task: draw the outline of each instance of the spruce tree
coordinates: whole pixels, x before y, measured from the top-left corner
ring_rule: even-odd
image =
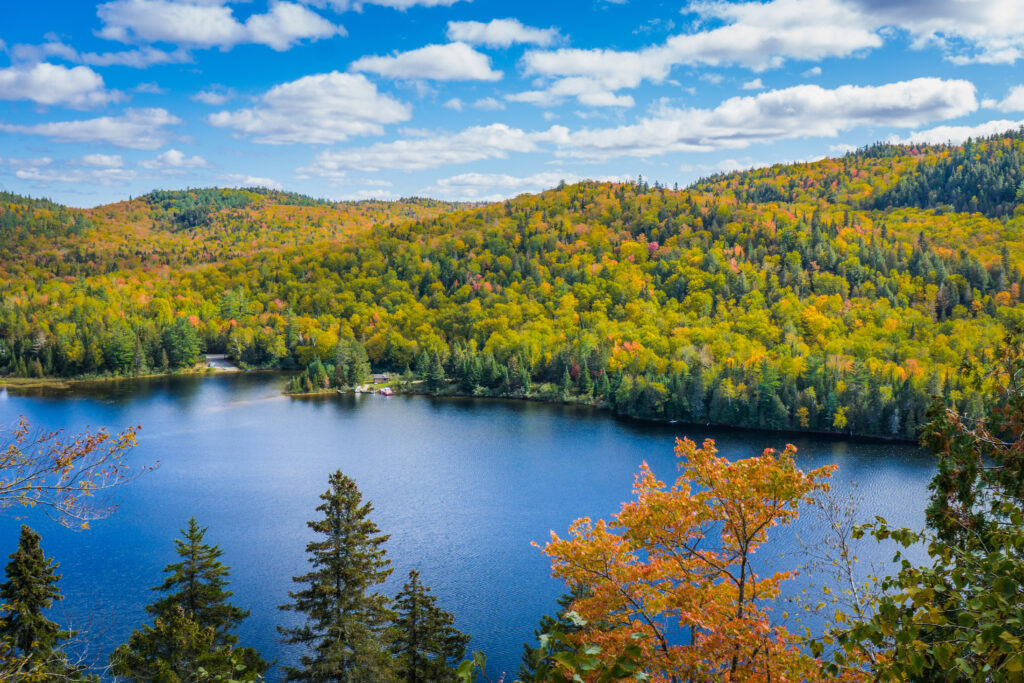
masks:
[[[465,656],[465,650],[470,638],[454,628],[454,617],[437,606],[436,599],[422,583],[416,570],[411,570],[409,580],[395,599],[396,614],[391,631],[392,639],[390,650],[397,663],[399,679],[405,683],[443,683],[456,680],[453,665],[457,665]]]
[[[223,551],[217,546],[204,543],[207,527],[200,527],[195,518],[190,518],[185,529],[180,530],[183,538],[175,540],[176,550],[181,561],[167,565],[163,571],[167,575],[163,583],[153,589],[167,594],[146,608],[148,612],[156,617],[164,617],[177,607],[181,607],[185,615],[201,627],[214,629],[219,644],[235,645],[239,639],[231,633],[250,613],[227,602],[233,593],[226,590],[230,568],[220,562]]]
[[[0,628],[0,637],[24,656],[36,661],[50,660],[53,656],[54,649],[74,634],[62,630],[59,625],[45,617],[43,612],[51,607],[54,601],[63,599],[56,584],[61,577],[54,572],[58,566],[52,559],[47,559],[40,546],[40,535],[28,526],[22,525],[17,551],[12,554],[6,568],[6,582],[0,586],[0,596],[5,612]]]
[[[337,471],[329,478],[330,488],[320,496],[322,503],[315,509],[324,516],[307,524],[319,537],[307,545],[311,571],[292,579],[304,587],[289,594],[294,602],[281,606],[283,610],[303,613],[306,619],[301,626],[280,629],[286,643],[301,645],[305,650],[301,658],[301,668],[286,668],[285,680],[333,683],[382,683],[393,680],[392,665],[383,641],[384,631],[392,616],[388,598],[371,590],[383,582],[391,572],[383,545],[388,539],[368,517],[373,508],[371,503],[362,501],[362,496],[352,479]]]
[[[165,683],[177,683],[221,676],[223,680],[255,681],[267,670],[268,665],[254,648],[236,647],[239,638],[232,632],[250,613],[229,603],[232,593],[226,589],[230,568],[219,562],[223,552],[218,546],[205,543],[206,527],[200,527],[193,517],[181,531],[183,538],[175,540],[179,562],[169,564],[163,569],[167,576],[161,585],[153,589],[166,595],[145,608],[155,618],[152,626],[144,625],[132,633],[127,643],[120,646],[111,654],[110,661],[115,674],[134,681],[159,681]]]

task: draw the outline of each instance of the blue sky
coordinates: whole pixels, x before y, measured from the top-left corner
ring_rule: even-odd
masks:
[[[1019,0],[801,0],[662,2],[587,0],[500,2],[492,0],[110,0],[102,2],[38,0],[32,3],[8,3],[0,29],[0,188],[84,207],[116,201],[157,188],[266,185],[334,199],[391,198],[415,195],[475,200],[500,198],[583,178],[645,178],[683,184],[717,171],[838,154],[878,140],[943,142],[1015,127],[1024,122],[1024,3]]]

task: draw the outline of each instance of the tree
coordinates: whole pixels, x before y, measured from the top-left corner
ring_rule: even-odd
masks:
[[[441,683],[455,681],[455,670],[452,664],[457,663],[465,656],[465,648],[471,638],[454,628],[454,617],[437,606],[437,600],[422,583],[416,570],[411,570],[409,580],[395,599],[395,615],[391,629],[390,651],[397,663],[399,680],[409,683]]]
[[[1024,459],[1024,332],[1018,330],[1006,337],[991,370],[965,372],[975,386],[984,386],[990,393],[988,413],[974,418],[934,402],[920,442],[938,456],[938,471],[931,484],[934,494],[926,515],[927,529],[922,533],[889,528],[885,521],[863,527],[879,540],[892,539],[904,546],[926,541],[931,565],[921,566],[902,558],[899,572],[880,581],[883,594],[873,615],[866,619],[852,619],[849,627],[832,633],[839,647],[834,668],[857,668],[862,650],[877,649],[884,653],[873,669],[878,680],[1019,681],[1024,672]]]
[[[539,639],[546,634],[557,632],[567,635],[575,633],[581,629],[570,615],[573,603],[587,596],[589,590],[583,586],[577,586],[558,598],[557,602],[559,609],[554,617],[548,614],[543,615],[534,633],[535,638]],[[566,652],[572,650],[572,645],[556,641],[545,641],[546,646],[536,647],[524,642],[518,679],[525,681],[535,680],[538,672],[546,663],[549,667],[554,664],[550,657],[558,652]]]
[[[58,624],[46,618],[43,611],[49,609],[54,602],[62,599],[57,583],[61,577],[55,571],[58,565],[51,559],[46,558],[40,546],[40,535],[28,526],[22,525],[17,551],[12,554],[6,568],[6,582],[0,586],[0,598],[3,602],[4,617],[0,625],[0,639],[10,643],[11,647],[38,666],[53,659],[55,649],[64,641],[71,637],[74,633],[62,630]]]
[[[587,587],[589,594],[571,606],[590,626],[572,637],[576,644],[593,643],[609,656],[623,655],[641,637],[645,670],[657,681],[735,680],[757,681],[801,679],[816,671],[817,663],[798,649],[790,632],[769,623],[765,602],[779,596],[779,586],[790,574],[757,575],[752,559],[772,528],[789,524],[797,517],[799,505],[825,489],[833,467],[824,467],[805,473],[794,466],[795,447],[789,444],[781,454],[767,448],[761,456],[732,462],[717,456],[714,442],[708,439],[700,449],[689,439],[677,441],[676,451],[683,473],[669,489],[644,463],[634,485],[638,500],[624,504],[612,521],[580,519],[571,526],[569,538],[563,540],[554,534],[545,551],[552,559],[553,573],[573,587]],[[672,624],[689,631],[689,645],[672,641]]]
[[[322,540],[311,541],[307,546],[311,570],[305,574],[293,577],[293,581],[306,587],[288,594],[294,602],[281,606],[282,610],[299,612],[305,615],[305,621],[300,627],[280,628],[286,643],[303,645],[302,668],[287,668],[285,680],[333,683],[378,683],[392,679],[392,663],[386,652],[383,635],[391,616],[388,598],[370,589],[382,583],[392,571],[383,546],[388,539],[368,517],[373,509],[371,502],[364,503],[355,482],[337,470],[329,478],[330,488],[319,497],[323,502],[316,509],[324,518],[306,523]]]
[[[168,575],[162,584],[153,589],[167,594],[145,608],[155,618],[152,626],[145,625],[131,634],[128,643],[119,646],[109,658],[115,674],[137,681],[187,682],[203,680],[202,676],[227,676],[247,681],[260,679],[269,666],[253,648],[235,647],[239,639],[232,631],[249,613],[228,603],[232,592],[225,590],[229,569],[220,562],[221,549],[204,543],[206,530],[191,517],[186,528],[181,531],[183,538],[175,541],[180,562],[170,564],[163,570]]]
[[[217,643],[233,645],[239,640],[232,632],[250,613],[229,603],[232,592],[225,590],[230,568],[219,562],[223,552],[218,546],[206,544],[204,540],[207,528],[199,526],[194,517],[187,521],[187,528],[180,531],[184,539],[175,539],[177,554],[183,561],[167,565],[163,572],[168,575],[162,584],[153,589],[167,594],[146,608],[148,613],[161,618],[180,606],[186,615],[202,628],[211,628],[215,631]]]
[[[32,430],[25,418],[20,418],[17,424],[0,437],[0,511],[16,506],[38,506],[63,526],[87,528],[90,522],[108,516],[114,508],[93,505],[94,495],[131,479],[146,470],[132,472],[125,459],[126,454],[136,443],[137,427],[112,435],[105,430],[89,431],[67,438],[61,431],[45,432]]]
[[[250,668],[238,658],[238,654],[230,645],[218,644],[216,630],[201,626],[187,616],[181,607],[175,607],[154,620],[153,626],[146,625],[132,633],[127,643],[120,646],[110,655],[111,673],[139,683],[202,683],[206,681],[236,681],[248,683],[263,680],[260,672]]]

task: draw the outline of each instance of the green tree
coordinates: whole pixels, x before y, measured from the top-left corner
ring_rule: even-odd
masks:
[[[202,349],[202,343],[195,329],[187,317],[180,316],[164,330],[163,337],[164,350],[167,355],[169,366],[174,369],[191,365],[197,361]]]
[[[13,648],[34,661],[44,662],[54,657],[54,650],[74,633],[62,630],[58,624],[46,618],[43,611],[50,608],[54,601],[62,599],[57,583],[61,576],[55,573],[58,565],[51,559],[46,558],[40,544],[40,535],[28,526],[22,525],[17,550],[12,554],[6,568],[6,582],[0,586],[0,598],[3,602],[4,617],[0,627],[0,638],[10,643]]]
[[[927,527],[924,533],[889,528],[883,520],[867,527],[878,540],[892,539],[904,546],[926,541],[931,564],[922,566],[904,559],[898,573],[881,581],[882,594],[874,614],[832,634],[840,644],[837,665],[863,666],[857,655],[878,650],[886,655],[874,663],[874,672],[880,681],[1020,681],[1024,675],[1024,461],[1020,455],[1024,450],[1024,335],[1020,331],[1006,338],[993,370],[974,374],[973,383],[993,390],[988,413],[980,418],[963,415],[935,400],[922,434],[922,444],[938,456],[938,472],[932,482],[933,498],[926,515]]]
[[[306,545],[311,571],[292,579],[305,587],[289,594],[293,601],[280,609],[305,614],[305,622],[299,626],[279,629],[288,643],[304,646],[300,668],[286,668],[285,680],[331,683],[381,683],[393,679],[393,664],[386,651],[383,634],[391,618],[388,598],[371,590],[382,583],[392,571],[383,546],[388,539],[368,517],[373,509],[371,502],[364,503],[355,482],[338,470],[329,478],[330,488],[319,497],[323,502],[316,509],[324,518],[306,523],[321,538]]]
[[[238,638],[232,632],[250,613],[231,604],[227,600],[234,594],[226,589],[230,569],[219,561],[224,552],[217,546],[204,543],[207,527],[200,527],[195,518],[190,518],[185,529],[181,529],[182,539],[175,539],[176,551],[181,561],[167,565],[163,571],[167,575],[163,583],[153,589],[167,594],[146,608],[148,612],[156,617],[163,617],[177,607],[181,607],[186,615],[202,628],[214,628],[218,644],[237,644]]]
[[[247,665],[240,653],[229,645],[217,643],[218,638],[215,629],[201,626],[191,619],[180,606],[176,606],[155,619],[152,626],[146,625],[132,633],[127,643],[120,646],[110,655],[111,672],[116,676],[140,683],[203,683],[207,681],[236,681],[248,683],[262,680],[261,672]]]
[[[110,658],[115,673],[136,681],[187,682],[204,680],[202,676],[232,676],[240,680],[258,680],[269,666],[254,648],[236,647],[239,638],[232,632],[250,613],[229,603],[232,593],[227,590],[229,568],[219,561],[223,553],[218,546],[205,543],[206,528],[200,527],[194,518],[190,518],[186,528],[181,530],[182,538],[175,541],[177,554],[182,559],[165,567],[166,578],[155,590],[166,594],[145,609],[155,618],[152,626],[145,625],[132,633],[128,642],[117,648]]]
[[[455,669],[452,665],[463,659],[470,638],[454,628],[454,616],[438,607],[436,597],[429,594],[429,588],[423,585],[416,570],[411,570],[409,580],[395,599],[395,616],[391,630],[390,650],[397,663],[399,680],[409,683],[441,683],[455,681]]]

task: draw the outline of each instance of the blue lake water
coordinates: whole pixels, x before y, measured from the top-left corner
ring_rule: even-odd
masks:
[[[0,518],[0,558],[14,551],[20,522],[28,521],[42,534],[44,551],[60,562],[65,599],[53,612],[64,624],[87,631],[102,658],[144,620],[164,566],[175,559],[173,540],[190,515],[209,528],[207,539],[223,548],[237,604],[253,612],[240,629],[241,641],[281,664],[295,663],[299,653],[281,643],[275,626],[294,623],[296,615],[278,611],[292,585],[290,577],[306,571],[305,545],[312,537],[306,526],[334,469],[351,476],[375,508],[372,518],[390,538],[386,548],[395,570],[384,591],[394,595],[414,567],[477,648],[488,653],[491,673],[517,672],[522,643],[529,640],[541,614],[553,612],[563,585],[549,575],[549,562],[530,542],[545,543],[551,529],[563,533],[576,517],[609,517],[630,495],[634,472],[645,459],[663,481],[675,479],[674,439],[714,437],[722,454],[732,458],[748,457],[791,440],[799,447],[799,466],[839,465],[833,487],[844,492],[855,482],[865,522],[880,514],[899,526],[921,527],[933,461],[910,446],[634,422],[587,408],[505,401],[370,396],[293,399],[281,396],[281,375],[227,374],[109,383],[62,396],[0,396],[0,424],[11,425],[21,414],[38,426],[75,430],[143,425],[131,461],[160,467],[115,492],[116,513],[83,532],[71,532],[34,513],[20,519]],[[814,536],[802,518],[793,529],[779,530],[760,556],[783,567],[802,561],[797,535]],[[889,562],[894,549],[867,544],[859,550],[862,561]]]

